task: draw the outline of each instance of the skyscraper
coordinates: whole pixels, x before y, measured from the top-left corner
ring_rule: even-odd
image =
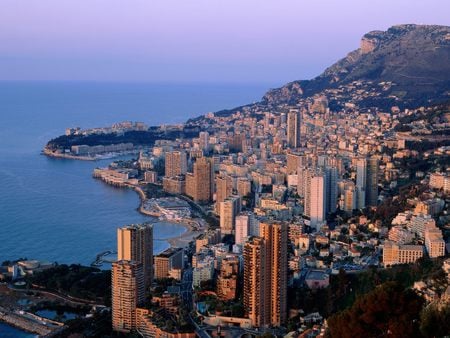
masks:
[[[288,147],[293,148],[298,148],[300,147],[301,137],[301,131],[300,133],[301,125],[301,113],[297,110],[292,110],[288,113],[287,120],[287,141]]]
[[[356,167],[356,184],[357,202],[356,204],[358,209],[360,209],[365,208],[366,204],[366,191],[367,169],[367,162],[366,158],[360,158],[357,160]]]
[[[193,173],[186,175],[186,194],[193,198],[197,202],[207,202],[211,201],[213,197],[214,181],[214,165],[212,159],[207,157],[201,157],[203,158],[198,158],[194,164]]]
[[[373,156],[368,159],[367,165],[366,192],[366,206],[377,206],[378,202],[378,170],[379,162],[377,157]]]
[[[304,197],[306,196],[308,180],[309,176],[309,170],[305,167],[299,167],[297,174],[297,191],[300,196]],[[306,205],[305,203],[305,207],[306,209]]]
[[[363,208],[367,206],[376,206],[378,199],[378,157],[373,156],[368,159],[366,158],[359,158],[357,161],[356,167],[357,174],[356,178],[357,200],[358,200],[357,207],[359,208]]]
[[[142,269],[144,280],[144,284],[146,291],[151,286],[153,275],[153,226],[150,224],[135,224],[122,227],[117,230],[117,243],[118,261],[126,260],[127,261],[135,261],[142,264]]]
[[[266,271],[265,273],[266,263],[264,240],[259,237],[252,237],[245,243],[244,250],[244,301],[243,299],[245,311],[253,326],[260,327],[267,325],[268,321],[265,314],[269,309],[266,310],[264,302],[266,296],[265,283]]]
[[[246,239],[249,235],[250,225],[252,214],[241,214],[235,217],[235,244],[239,245],[243,245],[244,244]]]
[[[178,151],[173,151],[165,153],[165,177],[172,177],[185,174],[187,170],[187,156],[184,150]]]
[[[326,181],[326,213],[334,213],[336,210],[337,201],[338,193],[337,187],[338,175],[338,171],[336,167],[327,166],[325,169]]]
[[[232,195],[233,191],[233,184],[232,177],[228,175],[224,174],[222,175],[218,175],[216,178],[216,203],[217,207],[216,210],[218,211],[221,202],[225,201],[225,199]]]
[[[305,194],[304,205],[304,214],[310,217],[310,224],[312,228],[316,227],[322,223],[325,219],[327,205],[326,192],[326,176],[322,173],[316,172],[312,170],[305,170],[304,173]]]
[[[209,133],[204,131],[199,133],[199,141],[201,149],[207,152],[209,149]]]
[[[220,229],[222,235],[230,234],[234,234],[235,217],[241,210],[241,198],[238,196],[231,196],[224,201],[220,203],[220,214],[219,212],[220,220]]]
[[[357,194],[354,183],[353,182],[349,182],[345,184],[345,187],[343,193],[344,202],[343,209],[347,214],[351,215],[353,210],[357,208]]]
[[[248,240],[244,246],[244,305],[246,313],[251,320],[253,326],[269,326],[267,325],[279,326],[286,323],[287,315],[287,275],[288,261],[287,254],[288,228],[285,223],[260,223],[260,237],[253,237]]]
[[[298,188],[300,196],[304,196],[304,213],[307,217],[311,215],[311,179],[314,175],[314,171],[310,169],[303,168],[300,173],[298,178],[299,184],[300,187]]]
[[[112,282],[112,326],[114,331],[127,332],[136,329],[137,322],[136,317],[136,309],[144,300],[145,293],[144,284],[144,277],[142,268],[142,264],[135,261],[122,260],[112,263],[111,284]]]
[[[267,299],[270,299],[270,305],[268,309],[270,309],[270,324],[274,326],[280,326],[286,323],[287,315],[287,277],[288,259],[287,255],[288,239],[288,226],[284,223],[260,223],[260,236],[264,239],[265,243],[266,257],[265,261],[266,267],[266,291],[268,291],[266,299],[266,307],[267,305]]]

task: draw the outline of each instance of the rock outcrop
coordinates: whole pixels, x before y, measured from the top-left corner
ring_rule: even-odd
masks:
[[[392,82],[391,89],[380,94],[380,101],[391,96],[401,97],[404,104],[412,107],[420,105],[440,102],[450,99],[450,27],[433,25],[419,25],[408,24],[394,26],[385,31],[373,31],[363,35],[359,48],[351,52],[345,57],[328,68],[320,75],[312,80],[294,81],[280,88],[270,90],[263,98],[263,102],[268,104],[289,103],[295,103],[298,99],[314,95],[326,89],[335,88],[356,81],[370,81],[374,83],[387,82]],[[373,105],[374,100],[369,102],[360,102],[360,106]]]

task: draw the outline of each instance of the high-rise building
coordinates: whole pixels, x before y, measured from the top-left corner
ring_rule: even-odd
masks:
[[[220,210],[219,214],[220,218],[220,229],[222,235],[230,234],[234,234],[235,218],[237,214],[241,211],[241,200],[240,196],[236,196],[232,195],[224,201],[220,203]]]
[[[288,113],[287,120],[287,141],[288,147],[293,148],[299,148],[301,145],[300,128],[301,130],[301,113],[297,110],[292,110]]]
[[[325,167],[326,183],[326,195],[325,193],[326,200],[326,213],[333,213],[336,211],[338,192],[337,188],[338,175],[338,171],[336,167],[331,167]]]
[[[209,133],[204,131],[199,133],[199,141],[201,149],[207,151],[209,150]]]
[[[239,258],[236,256],[227,256],[221,260],[220,271],[219,275],[217,279],[217,294],[219,299],[226,300],[233,300],[236,296],[237,285],[239,269]]]
[[[317,227],[321,225],[325,220],[326,210],[326,178],[324,174],[316,173],[311,175],[306,191],[305,198],[305,214],[310,217],[310,223],[311,227]]]
[[[216,178],[216,205],[219,206],[221,202],[225,201],[228,197],[232,195],[233,191],[233,181],[231,176],[224,174],[222,175],[218,175]],[[216,210],[220,209],[219,208],[218,206]]]
[[[229,137],[227,141],[228,141],[229,145],[230,152],[242,152],[243,148],[243,142],[245,139],[245,135],[243,134],[236,134],[234,135]]]
[[[305,197],[306,195],[308,180],[310,180],[310,175],[309,170],[305,167],[301,167],[298,169],[297,176],[297,192],[300,196]],[[305,207],[306,209],[306,204]]]
[[[287,279],[288,259],[287,255],[288,231],[287,225],[283,223],[271,223],[260,223],[260,237],[252,237],[244,246],[244,306],[247,314],[251,320],[254,326],[280,326],[286,323],[287,315]]]
[[[112,263],[111,284],[112,282],[112,324],[113,330],[121,332],[129,332],[137,328],[136,309],[144,300],[145,295],[144,276],[142,268],[142,264],[135,261],[120,260],[116,262]]]
[[[353,210],[357,208],[357,194],[354,183],[352,182],[347,182],[349,183],[345,183],[343,194],[344,200],[344,204],[343,208],[346,213],[351,215],[353,211]]]
[[[174,194],[184,194],[186,191],[186,181],[185,176],[181,175],[180,176],[168,177],[164,177],[163,180],[163,190],[169,193]]]
[[[118,261],[126,260],[127,261],[135,261],[142,264],[143,275],[144,277],[144,284],[146,291],[151,286],[153,275],[153,226],[150,224],[133,224],[117,229],[117,243]]]
[[[357,167],[356,186],[358,197],[358,208],[363,208],[367,206],[376,206],[378,201],[378,157],[373,156],[369,158],[359,158],[356,165]]]
[[[365,158],[360,158],[357,160],[356,167],[356,186],[357,198],[357,202],[356,204],[358,209],[362,209],[365,208],[366,204],[366,200],[367,170],[367,159]]]
[[[243,302],[246,314],[251,321],[252,325],[256,327],[261,327],[267,325],[269,321],[266,317],[266,311],[270,310],[265,308],[266,286],[265,278],[266,278],[265,250],[264,239],[257,237],[252,237],[245,243],[244,250],[244,290],[243,294],[244,298]]]
[[[377,157],[373,156],[369,158],[367,163],[367,167],[366,190],[366,206],[377,206],[378,202],[378,173],[379,161]]]
[[[291,152],[286,155],[287,163],[287,174],[299,173],[298,172],[300,167],[306,166],[307,165],[306,156],[302,154],[298,153]]]
[[[300,192],[298,193],[304,196],[304,213],[307,217],[311,215],[311,180],[314,175],[314,171],[310,169],[303,168],[298,176],[299,182],[298,189]]]
[[[167,249],[159,254],[155,256],[154,262],[155,278],[158,279],[162,279],[170,277],[173,270],[177,270],[181,272],[183,268],[184,264],[184,250],[181,248],[174,248],[172,247]]]
[[[172,177],[185,174],[187,170],[187,156],[184,150],[178,151],[173,151],[165,153],[165,177]]]
[[[248,213],[246,214],[241,214],[235,217],[235,244],[239,245],[243,245],[244,244],[246,239],[249,235],[250,225],[251,219],[253,215]]]
[[[199,202],[208,202],[212,201],[213,196],[214,184],[214,165],[212,159],[207,157],[203,157],[197,159],[194,165],[193,174],[186,174],[186,194],[191,197],[194,201]]]
[[[288,258],[287,254],[288,240],[288,226],[284,223],[260,223],[260,236],[265,240],[266,258],[265,262],[266,266],[266,274],[271,277],[269,281],[266,277],[266,286],[269,291],[270,307],[270,324],[274,326],[280,326],[286,323],[287,315],[287,278]]]
[[[251,181],[247,178],[243,178],[241,177],[237,179],[237,189],[238,195],[240,195],[242,197],[249,195],[251,192]]]

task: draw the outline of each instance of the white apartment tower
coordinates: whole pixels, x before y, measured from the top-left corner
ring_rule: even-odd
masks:
[[[317,174],[311,177],[310,183],[310,187],[308,192],[309,196],[307,199],[309,203],[309,216],[311,221],[310,225],[318,230],[317,227],[321,225],[325,221],[326,209],[326,195],[325,197],[326,189],[326,177],[322,174]]]

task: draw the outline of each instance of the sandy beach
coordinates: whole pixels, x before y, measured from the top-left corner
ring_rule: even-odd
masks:
[[[188,219],[181,221],[173,221],[169,220],[160,222],[164,223],[165,222],[178,224],[185,227],[186,231],[180,235],[175,237],[167,238],[163,239],[166,241],[173,247],[180,247],[184,248],[188,246],[190,242],[192,242],[195,238],[204,233],[206,229],[202,219]]]
[[[194,240],[196,237],[205,232],[205,225],[202,219],[187,219],[182,221],[166,220],[162,220],[161,222],[175,223],[180,225],[186,228],[185,232],[179,236],[170,238],[163,239],[169,243],[171,247],[180,247],[184,248],[188,246],[190,242]],[[158,217],[158,215],[147,211],[143,208],[143,204],[147,198],[145,193],[143,189],[139,186],[134,186],[134,190],[139,194],[140,200],[139,212],[145,215],[154,217]]]
[[[188,227],[187,231],[181,235],[180,236],[167,239],[167,242],[173,247],[182,247],[184,248],[188,246],[191,241],[192,241],[198,236],[204,232],[203,230],[193,230],[192,228]]]

